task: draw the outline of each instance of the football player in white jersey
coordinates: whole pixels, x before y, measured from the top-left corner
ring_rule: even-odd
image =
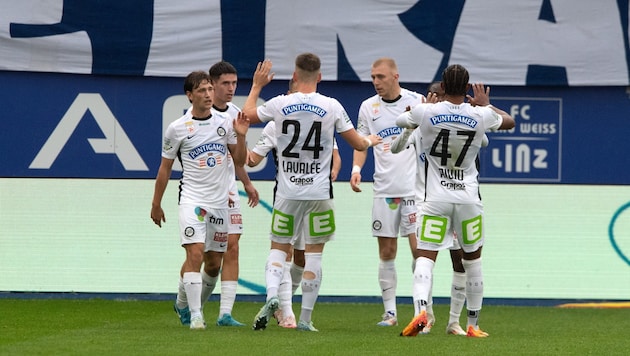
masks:
[[[319,57],[311,53],[304,53],[297,56],[295,63],[295,70],[292,78],[296,92],[289,95],[278,95],[257,108],[256,103],[261,90],[273,77],[270,61],[266,60],[258,64],[254,74],[252,87],[243,110],[253,123],[275,121],[278,157],[277,184],[271,228],[271,248],[266,265],[266,283],[267,295],[266,302],[254,319],[253,329],[264,329],[278,307],[278,291],[283,275],[283,266],[292,241],[301,234],[305,236],[305,266],[302,278],[302,308],[296,329],[306,331],[317,331],[311,320],[312,311],[319,293],[322,277],[322,254],[325,243],[334,237],[335,227],[331,171],[335,130],[355,149],[364,150],[382,141],[375,135],[365,137],[358,134],[342,105],[335,99],[317,93],[317,85],[321,78]]]
[[[274,315],[278,322],[279,326],[287,328],[296,328],[297,326],[294,313],[292,309],[292,298],[300,284],[305,263],[304,256],[305,241],[303,235],[297,237],[292,247],[287,255],[283,271],[283,278],[279,287],[278,295],[279,301],[279,308]],[[249,152],[247,164],[251,167],[256,167],[271,150],[273,157],[275,164],[277,153],[276,147],[275,126],[275,121],[270,121],[265,126],[261,135],[254,148]],[[335,181],[341,166],[341,159],[335,139],[334,143],[333,158],[331,172],[331,179]],[[290,90],[288,94],[294,92]]]
[[[250,122],[242,112],[232,121],[214,118],[211,112],[213,101],[213,88],[208,73],[201,71],[194,71],[187,76],[184,83],[184,90],[193,108],[183,116],[169,125],[165,132],[162,147],[162,158],[156,179],[151,211],[151,220],[161,228],[161,223],[166,221],[161,201],[170,178],[175,157],[179,159],[182,165],[182,174],[179,193],[179,225],[181,246],[186,250],[186,258],[181,268],[178,295],[174,308],[183,324],[190,324],[190,329],[205,329],[206,326],[201,308],[202,277],[201,272],[202,263],[211,270],[211,274],[217,275],[221,265],[222,255],[227,250],[228,236],[228,188],[233,176],[228,166],[228,151],[232,156],[235,165],[243,165],[247,157],[245,138]]]
[[[232,179],[230,186],[229,201],[228,242],[227,250],[223,256],[221,271],[221,288],[219,313],[216,325],[221,326],[245,326],[233,318],[232,311],[236,296],[239,272],[239,240],[243,231],[241,208],[239,194],[236,179]],[[214,88],[214,97],[212,109],[212,115],[218,119],[222,119],[230,121],[236,117],[241,110],[231,102],[237,87],[237,69],[227,61],[219,61],[209,68],[210,79]],[[228,165],[231,169],[233,178],[238,177],[248,197],[248,205],[253,208],[258,204],[259,195],[243,166],[235,166],[231,157],[228,153]],[[204,268],[202,275],[203,283],[202,300],[203,304],[212,293],[216,285],[218,276],[211,276],[210,271]]]
[[[466,331],[462,329],[459,323],[460,316],[465,302],[465,289],[466,281],[465,270],[462,263],[463,252],[457,240],[453,238],[453,245],[449,248],[453,271],[451,291],[449,319],[446,330],[447,334],[460,335],[466,335]],[[425,153],[422,151],[420,130],[407,129],[392,142],[391,150],[394,154],[400,152],[408,147],[413,146],[416,153],[417,164],[416,185],[416,201],[418,209],[420,215],[425,194],[424,190],[425,174]],[[444,100],[444,91],[440,81],[429,84],[427,95],[427,102],[432,103]],[[427,315],[428,323],[424,328],[422,333],[426,333],[430,332],[432,326],[435,321],[435,317],[430,317],[433,313],[432,308],[432,293],[430,293],[427,308]],[[485,134],[481,146],[485,148],[488,144],[488,140]],[[419,313],[417,305],[414,302],[415,316]],[[413,266],[415,270],[415,259]]]
[[[438,251],[450,247],[455,234],[463,250],[463,263],[466,273],[466,301],[468,313],[467,337],[485,337],[489,335],[478,327],[478,320],[483,298],[483,281],[481,252],[484,240],[483,217],[483,206],[480,195],[476,160],[486,131],[505,130],[513,128],[515,124],[514,119],[504,111],[489,104],[489,88],[485,89],[483,84],[472,84],[474,97],[466,94],[470,87],[468,71],[462,66],[455,64],[447,67],[442,74],[442,84],[445,91],[444,102],[421,104],[398,116],[397,125],[407,128],[416,128],[420,130],[422,150],[426,155],[425,199],[419,221],[418,246],[420,257],[416,259],[413,295],[414,302],[420,311],[402,331],[402,336],[416,336],[428,324],[426,308],[432,284],[433,268]],[[454,234],[447,233],[452,229]]]
[[[383,138],[383,144],[373,147],[374,161],[372,223],[372,235],[377,237],[379,253],[378,278],[384,306],[384,313],[377,326],[394,326],[398,324],[396,300],[397,274],[395,262],[397,251],[399,234],[407,238],[413,258],[416,259],[416,208],[414,187],[416,166],[413,149],[406,149],[395,155],[390,150],[391,143],[404,130],[396,125],[396,118],[408,108],[426,101],[424,96],[401,87],[399,83],[399,75],[395,61],[390,58],[379,58],[371,66],[371,76],[376,94],[362,102],[358,114],[357,131],[363,135],[375,134]],[[350,184],[353,191],[360,192],[361,170],[366,161],[367,152],[354,150],[353,166]]]

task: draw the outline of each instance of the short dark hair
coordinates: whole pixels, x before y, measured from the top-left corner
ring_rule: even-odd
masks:
[[[444,84],[445,95],[461,96],[465,96],[467,92],[469,80],[469,74],[467,70],[462,66],[458,64],[454,64],[447,67],[442,73],[442,81]]]
[[[219,61],[210,67],[209,72],[210,79],[214,81],[218,80],[221,75],[226,74],[237,74],[236,68],[230,63],[226,61]]]
[[[191,92],[200,85],[204,81],[210,82],[210,78],[207,72],[203,71],[194,71],[186,76],[184,83],[184,92]]]
[[[316,55],[312,53],[303,53],[297,56],[295,61],[296,71],[300,72],[305,78],[312,80],[316,79],[321,67],[321,63],[320,58]]]

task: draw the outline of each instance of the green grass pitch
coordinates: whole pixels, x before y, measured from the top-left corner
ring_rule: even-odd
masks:
[[[335,303],[321,302],[316,305],[313,315],[314,325],[321,331],[314,333],[279,328],[272,319],[265,331],[252,331],[251,323],[262,303],[236,301],[233,315],[237,320],[247,323],[246,327],[216,327],[215,323],[218,311],[218,302],[212,301],[205,305],[205,314],[208,327],[205,331],[192,331],[181,325],[172,309],[172,302],[157,301],[87,299],[0,299],[0,355],[449,355],[627,355],[630,351],[630,309],[569,309],[549,307],[527,307],[486,305],[481,312],[480,326],[491,335],[484,339],[474,339],[458,336],[446,335],[444,331],[448,317],[448,305],[435,305],[437,322],[430,334],[406,338],[398,335],[411,318],[414,309],[408,304],[399,305],[399,327],[380,327],[376,325],[382,312],[381,303]],[[294,310],[299,313],[299,304],[294,304]]]

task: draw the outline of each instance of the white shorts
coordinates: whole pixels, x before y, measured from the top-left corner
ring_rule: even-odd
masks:
[[[241,211],[240,199],[239,192],[235,180],[230,186],[229,197],[231,201],[229,208],[228,233],[231,234],[242,234],[243,232],[242,216]]]
[[[180,241],[182,245],[197,243],[205,243],[204,251],[208,251],[225,252],[227,249],[228,225],[228,209],[223,208],[219,209],[206,208],[193,204],[180,204],[179,210]]]
[[[399,234],[402,236],[407,236],[416,232],[416,224],[417,210],[415,201],[415,197],[405,197],[401,198],[373,198],[372,221],[372,228],[373,236],[397,238]]]
[[[473,252],[477,250],[482,246],[484,241],[483,220],[483,206],[481,202],[469,204],[460,204],[437,202],[425,202],[422,206],[422,213],[419,220],[418,233],[418,249],[436,251],[448,249],[454,246],[453,237],[455,236],[460,245],[465,252]]]
[[[335,225],[333,199],[308,201],[289,200],[276,197],[273,208],[270,238],[272,241],[280,243],[289,243],[293,244],[295,248],[301,249],[299,238],[303,238],[305,244],[318,244],[327,242],[334,239]]]

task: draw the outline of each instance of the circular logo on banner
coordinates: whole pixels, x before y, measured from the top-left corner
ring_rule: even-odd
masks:
[[[619,218],[630,206],[630,202],[622,206],[615,212],[609,225],[609,237],[614,250],[620,257],[624,261],[630,266],[630,250],[624,251],[620,244],[622,236],[615,236],[614,231],[614,225],[618,222]]]

